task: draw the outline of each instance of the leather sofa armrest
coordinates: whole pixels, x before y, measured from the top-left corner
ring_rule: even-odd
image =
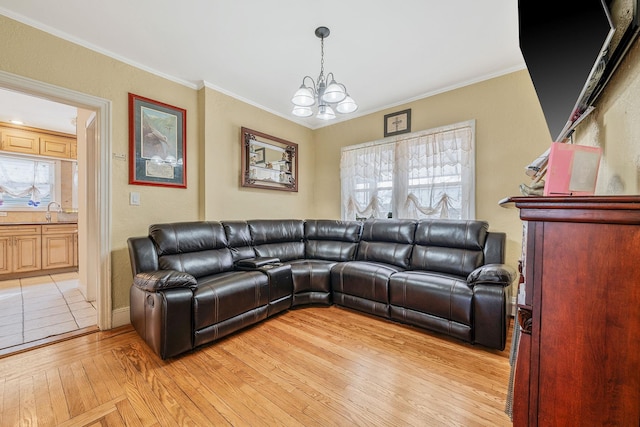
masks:
[[[472,288],[478,284],[497,285],[505,287],[511,285],[517,276],[516,270],[513,268],[505,264],[487,264],[477,268],[468,275],[467,280],[468,286]]]
[[[190,274],[173,270],[158,270],[156,271],[139,273],[134,276],[133,285],[142,290],[152,292],[174,288],[188,288],[193,290],[198,285],[195,277]]]
[[[509,297],[509,287],[500,285],[503,283],[489,282],[491,283],[479,283],[473,287],[473,324],[474,333],[473,344],[480,344],[489,348],[500,350],[504,350],[506,345],[510,306]]]

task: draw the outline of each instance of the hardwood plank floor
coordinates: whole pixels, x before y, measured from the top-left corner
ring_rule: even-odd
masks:
[[[61,426],[137,426],[208,425],[259,426],[263,425],[306,426],[511,426],[504,410],[509,372],[508,351],[493,351],[337,307],[292,310],[190,353],[165,361],[156,357],[130,327],[83,336],[0,359],[0,425]]]

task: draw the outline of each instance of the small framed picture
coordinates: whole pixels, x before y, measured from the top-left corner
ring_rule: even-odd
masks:
[[[259,148],[255,149],[256,159],[256,164],[264,164],[265,162],[265,148],[263,147],[264,148]]]
[[[384,137],[393,136],[399,134],[407,133],[411,132],[411,109],[401,111],[385,115],[384,118]]]
[[[129,122],[130,168],[129,184],[186,188],[186,110],[136,95],[129,92]]]

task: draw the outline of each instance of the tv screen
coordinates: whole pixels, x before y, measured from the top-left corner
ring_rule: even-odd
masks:
[[[559,1],[519,0],[518,4],[520,48],[544,114],[553,141],[562,141],[566,136],[573,121],[577,119],[586,107],[583,103],[590,95],[605,67],[606,50],[614,32],[614,27],[607,7],[603,0],[565,0]]]

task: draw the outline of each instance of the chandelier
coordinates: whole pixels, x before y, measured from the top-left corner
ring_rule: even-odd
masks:
[[[343,84],[336,82],[333,73],[328,73],[325,79],[324,70],[324,39],[329,36],[330,30],[326,27],[318,27],[315,31],[315,35],[321,39],[321,67],[320,74],[316,83],[311,76],[305,76],[300,87],[295,93],[291,100],[294,105],[292,113],[296,116],[301,117],[309,117],[313,115],[313,111],[311,107],[317,104],[317,111],[316,118],[323,120],[328,120],[335,119],[336,115],[334,109],[339,113],[344,114],[352,113],[357,110],[358,106],[355,102],[348,94],[346,88]]]

